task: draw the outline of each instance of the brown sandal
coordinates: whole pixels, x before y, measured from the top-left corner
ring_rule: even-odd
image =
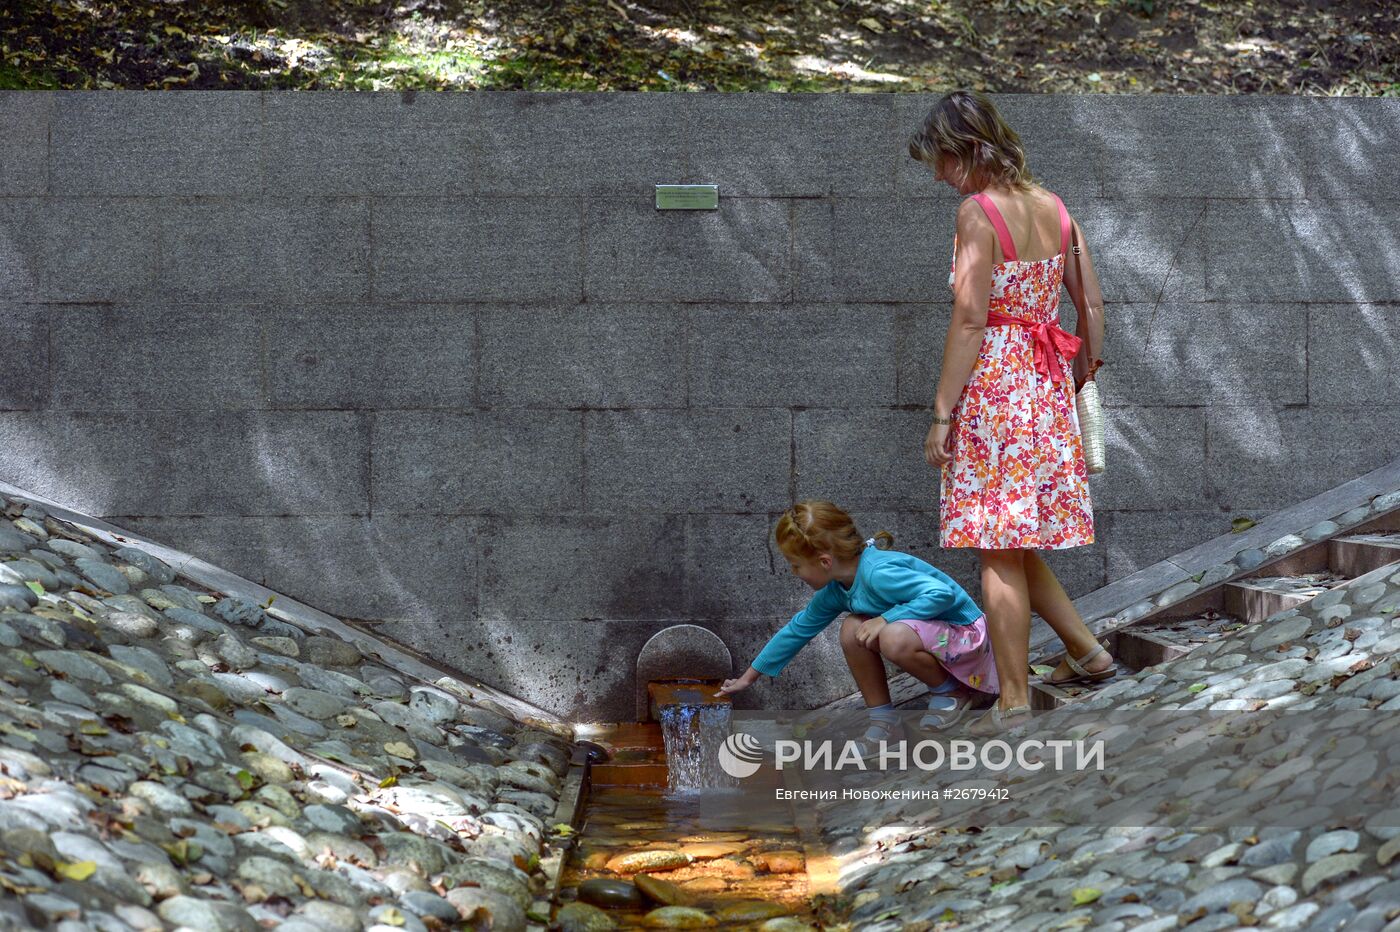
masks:
[[[1116,664],[1111,665],[1103,670],[1094,672],[1088,670],[1082,665],[1099,654],[1105,652],[1104,646],[1100,643],[1096,643],[1094,649],[1077,659],[1066,653],[1064,659],[1073,672],[1073,676],[1062,679],[1052,679],[1054,671],[1046,674],[1040,679],[1043,684],[1057,687],[1081,682],[1090,683],[1100,682],[1111,678],[1117,674]]]

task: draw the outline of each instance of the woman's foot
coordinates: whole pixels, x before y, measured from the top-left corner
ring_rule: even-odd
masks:
[[[1078,682],[1094,682],[1111,677],[1116,667],[1116,662],[1112,655],[1100,644],[1096,643],[1084,656],[1074,658],[1084,673],[1077,672],[1071,664],[1068,652],[1056,668],[1041,680],[1044,684],[1055,686]]]
[[[1022,705],[1004,708],[999,700],[991,706],[986,713],[981,716],[968,727],[968,733],[979,738],[1019,732],[1032,722],[1030,705]]]

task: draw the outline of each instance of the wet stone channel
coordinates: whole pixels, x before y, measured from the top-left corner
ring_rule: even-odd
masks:
[[[777,798],[775,781],[759,787],[746,780],[742,788],[717,765],[719,749],[729,731],[729,703],[711,702],[700,684],[677,683],[652,691],[653,722],[599,726],[585,736],[607,756],[592,766],[577,839],[563,868],[554,922],[558,929],[707,928],[780,932],[818,928],[823,898],[809,873],[809,855],[792,802]]]

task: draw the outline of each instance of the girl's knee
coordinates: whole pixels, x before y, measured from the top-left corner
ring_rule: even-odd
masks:
[[[862,622],[872,616],[866,615],[849,614],[842,620],[839,637],[843,647],[850,648],[861,646],[856,639],[856,635]]]
[[[882,629],[878,638],[878,648],[881,655],[897,663],[908,658],[916,651],[922,649],[922,644],[917,633],[907,625],[892,621]]]

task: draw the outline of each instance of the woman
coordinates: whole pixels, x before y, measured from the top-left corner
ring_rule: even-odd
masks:
[[[937,178],[967,196],[958,209],[952,273],[953,308],[925,451],[928,464],[941,469],[941,546],[978,549],[984,599],[1001,691],[1000,699],[979,724],[982,731],[1017,727],[1029,720],[1028,650],[1031,611],[1045,619],[1066,646],[1066,660],[1043,680],[1054,685],[1104,680],[1114,675],[1115,662],[1088,630],[1062,586],[1037,552],[1094,543],[1092,512],[1074,394],[1098,367],[1103,335],[1102,294],[1086,247],[1078,256],[1083,282],[1079,281],[1067,248],[1085,238],[1057,197],[1032,181],[1019,138],[982,93],[955,90],[942,98],[910,141],[910,155],[933,169]],[[1075,337],[1057,327],[1061,282],[1086,297],[1088,332]]]

